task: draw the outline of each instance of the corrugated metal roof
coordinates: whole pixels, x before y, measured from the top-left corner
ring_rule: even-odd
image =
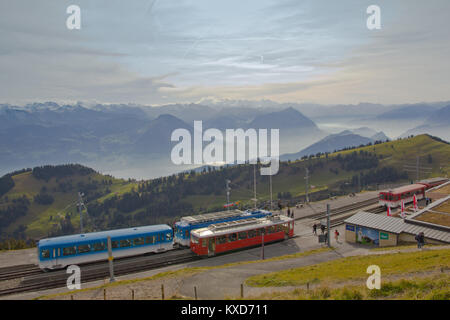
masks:
[[[403,219],[388,216],[380,215],[361,211],[356,214],[345,220],[344,222],[370,228],[377,229],[397,234],[401,233],[403,229]]]
[[[441,230],[437,230],[432,228],[427,227],[413,224],[409,223],[405,223],[405,227],[403,231],[404,232],[410,234],[415,235],[421,232],[423,232],[426,238],[428,238],[436,240],[445,242],[450,243],[450,232],[445,231]]]
[[[423,232],[427,238],[444,242],[450,243],[450,232],[442,230],[438,230],[433,228],[411,223],[406,223],[403,219],[394,217],[387,216],[361,211],[344,221],[346,223],[393,233],[395,234],[406,233],[414,235]]]

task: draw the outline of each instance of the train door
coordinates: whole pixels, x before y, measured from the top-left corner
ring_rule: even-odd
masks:
[[[52,260],[53,266],[57,266],[58,264],[58,258],[59,252],[57,252],[61,249],[57,248],[53,248],[52,256],[53,262]]]
[[[208,238],[208,256],[211,256],[215,254],[215,237],[210,237],[212,238]]]

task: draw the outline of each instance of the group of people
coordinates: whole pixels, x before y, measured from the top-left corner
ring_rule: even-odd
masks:
[[[325,232],[326,228],[325,225],[321,224],[320,223],[320,227],[322,234],[325,234],[325,243],[327,243],[328,236],[328,232],[329,231]],[[339,235],[340,235],[337,229],[335,229],[334,234],[336,242],[339,242]],[[316,235],[317,235],[317,228],[318,228],[317,224],[314,224],[313,227],[313,234]]]

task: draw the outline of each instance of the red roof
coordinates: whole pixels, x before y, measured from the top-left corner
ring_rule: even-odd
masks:
[[[425,185],[421,184],[412,184],[408,185],[400,187],[391,190],[387,190],[381,191],[387,193],[391,193],[395,194],[407,192],[412,191],[419,189],[425,188]]]

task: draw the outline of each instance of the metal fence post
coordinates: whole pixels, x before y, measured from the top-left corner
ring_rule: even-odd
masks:
[[[111,237],[109,235],[107,238],[108,256],[109,265],[110,277],[110,282],[114,282],[115,281],[114,274],[113,260],[112,251]]]

